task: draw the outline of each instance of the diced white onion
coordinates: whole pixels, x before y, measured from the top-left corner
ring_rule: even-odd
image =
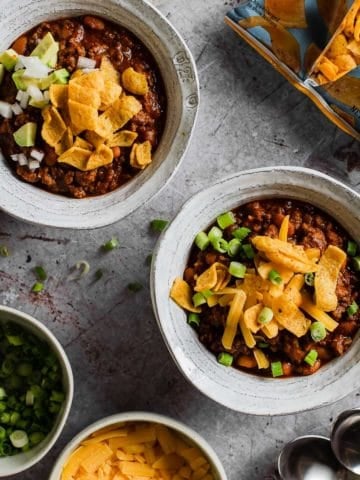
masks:
[[[86,69],[82,69],[82,72],[86,74],[99,70],[100,69],[94,68],[84,68]]]
[[[18,60],[14,68],[15,71],[17,71],[21,69],[24,69],[24,65],[21,60],[20,56],[19,55]]]
[[[18,154],[18,162],[20,166],[24,166],[28,164],[28,160],[25,154],[21,153],[22,154]]]
[[[8,103],[3,101],[0,101],[0,115],[5,118],[8,119],[12,118],[13,114],[12,108],[11,104]]]
[[[10,157],[14,162],[18,162],[19,158],[19,154],[13,154],[11,155],[10,156]]]
[[[30,85],[27,90],[27,92],[31,98],[32,97],[35,101],[43,101],[44,99],[44,98],[43,94],[39,88],[33,85]]]
[[[94,69],[96,66],[96,60],[91,59],[86,57],[80,56],[79,55],[77,67],[79,69]]]
[[[20,104],[21,108],[25,109],[27,108],[30,97],[30,96],[27,92],[23,91],[21,91],[22,95],[21,94]]]
[[[50,97],[49,90],[45,90],[43,93],[44,100],[48,102],[50,101]]]
[[[17,93],[16,98],[17,101],[21,101],[23,91],[21,90],[20,89]]]
[[[29,442],[28,436],[26,432],[21,430],[14,430],[9,436],[10,440],[12,444],[15,448],[22,448],[26,446]]]
[[[31,159],[34,159],[40,162],[42,161],[45,155],[44,152],[34,149],[30,152]]]
[[[40,166],[40,165],[39,161],[30,159],[28,163],[28,168],[32,171],[33,171],[39,168]]]
[[[24,78],[36,78],[40,79],[42,78],[46,78],[52,69],[43,64],[41,60],[38,57],[34,56],[27,57],[23,56],[19,56],[19,58],[26,69],[24,73]]]
[[[12,105],[12,110],[15,115],[19,115],[23,113],[23,109],[21,107],[18,103],[16,103]]]

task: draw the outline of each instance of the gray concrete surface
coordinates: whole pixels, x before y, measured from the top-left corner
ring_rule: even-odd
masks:
[[[13,254],[8,258],[0,258],[0,303],[21,309],[43,321],[58,337],[67,351],[74,370],[75,382],[75,397],[69,420],[61,437],[48,456],[39,465],[11,479],[42,480],[47,478],[53,462],[64,445],[81,429],[97,419],[113,413],[136,409],[154,411],[173,416],[194,428],[212,444],[223,462],[230,480],[271,479],[275,460],[284,443],[299,435],[314,432],[327,434],[334,417],[343,410],[360,404],[359,392],[330,407],[302,414],[276,418],[254,417],[232,412],[207,399],[186,382],[175,366],[162,340],[153,316],[149,296],[149,268],[145,263],[146,256],[155,248],[156,236],[149,232],[149,220],[156,218],[172,219],[188,197],[221,176],[251,167],[278,164],[304,165],[327,172],[359,189],[360,175],[359,146],[330,123],[309,101],[291,86],[223,23],[223,17],[232,2],[221,0],[206,2],[202,0],[153,0],[155,4],[184,36],[196,59],[201,85],[202,100],[196,133],[180,170],[170,184],[153,200],[128,218],[115,225],[95,231],[78,232],[53,230],[24,224],[0,213],[0,244],[6,244]],[[80,259],[89,260],[92,272],[101,267],[105,272],[103,279],[94,284],[92,273],[79,282],[68,282],[69,269]],[[32,268],[42,263],[50,274],[45,293],[36,296],[29,292],[34,281]],[[106,255],[99,252],[99,246],[114,235],[121,240],[121,248]],[[139,294],[128,293],[126,286],[135,281],[145,286]]]

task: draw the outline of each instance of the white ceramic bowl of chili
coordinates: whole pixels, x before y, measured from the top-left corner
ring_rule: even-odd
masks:
[[[24,0],[3,0],[0,11],[0,51],[4,51],[22,34],[44,21],[86,14],[97,15],[123,26],[137,36],[151,52],[158,66],[164,83],[168,112],[163,133],[152,164],[123,186],[105,195],[75,199],[49,193],[36,186],[23,182],[13,174],[4,159],[0,161],[0,179],[2,187],[0,191],[0,209],[15,217],[25,221],[46,226],[79,229],[88,229],[101,227],[115,222],[123,218],[151,199],[154,195],[158,193],[176,171],[187,149],[197,116],[199,100],[199,85],[194,61],[190,52],[181,36],[161,13],[144,0],[104,0],[99,2],[84,0],[35,0],[31,2]]]
[[[151,290],[153,309],[164,340],[176,364],[185,377],[206,396],[227,407],[247,414],[264,415],[283,415],[318,408],[338,400],[360,387],[360,341],[358,333],[351,347],[344,356],[331,361],[311,376],[274,379],[254,375],[220,365],[214,356],[200,342],[195,331],[187,325],[185,312],[168,297],[174,279],[183,275],[196,234],[211,225],[219,214],[254,200],[275,197],[301,200],[310,203],[328,213],[355,239],[360,239],[360,195],[340,182],[317,171],[298,167],[266,167],[235,174],[217,182],[194,196],[184,205],[177,216],[160,237],[152,262],[151,279]]]
[[[40,443],[26,452],[11,456],[0,458],[0,477],[5,477],[16,474],[28,469],[41,460],[49,451],[53,446],[60,435],[64,427],[69,414],[73,398],[74,385],[72,370],[67,356],[60,343],[47,327],[31,316],[18,310],[0,305],[0,322],[12,322],[25,329],[47,344],[58,359],[62,372],[63,381],[62,381],[65,394],[65,399],[51,431],[48,434]]]

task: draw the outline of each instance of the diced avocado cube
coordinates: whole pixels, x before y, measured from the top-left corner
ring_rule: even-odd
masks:
[[[18,60],[18,54],[12,49],[8,49],[0,54],[0,63],[2,63],[6,69],[6,70],[11,71],[13,70]]]
[[[55,67],[57,63],[59,47],[59,43],[55,41],[55,40],[50,32],[48,32],[36,47],[31,54],[31,56],[36,56],[46,65],[53,68]]]
[[[49,88],[51,84],[67,84],[70,74],[66,69],[59,69],[61,70],[57,70],[50,74],[47,78],[43,79],[42,79],[40,87],[43,91]]]
[[[42,82],[48,79],[39,79],[28,77],[24,77],[24,75],[25,69],[20,69],[22,70],[18,70],[12,74],[12,78],[14,82],[17,89],[20,90],[26,91],[29,86],[32,85],[36,86],[41,89]]]
[[[5,72],[5,68],[3,64],[0,64],[0,86],[4,78]]]
[[[49,101],[45,100],[37,101],[32,98],[31,98],[29,102],[29,105],[36,108],[42,109],[49,105]]]
[[[28,122],[21,127],[13,134],[15,142],[21,147],[30,147],[35,145],[35,143],[37,127],[36,123],[32,122]]]

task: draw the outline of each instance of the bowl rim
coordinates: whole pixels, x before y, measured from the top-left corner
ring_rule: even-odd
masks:
[[[67,379],[68,385],[66,396],[65,404],[62,412],[58,418],[59,420],[58,424],[52,436],[51,440],[47,441],[38,453],[25,462],[21,467],[15,468],[10,473],[6,472],[4,476],[0,471],[0,477],[17,474],[26,470],[38,463],[50,450],[54,445],[63,431],[65,424],[69,415],[73,399],[74,391],[74,382],[72,368],[66,353],[60,343],[50,329],[32,316],[28,314],[11,307],[0,305],[0,313],[8,313],[23,320],[27,323],[33,326],[37,330],[41,331],[50,347],[53,350],[60,356],[64,367],[63,372]]]
[[[113,224],[126,217],[157,196],[177,172],[185,156],[191,141],[198,117],[200,101],[200,85],[195,60],[183,37],[164,14],[146,0],[104,0],[101,6],[108,9],[109,14],[116,10],[127,10],[145,26],[155,24],[159,33],[158,40],[168,52],[169,62],[175,66],[172,79],[166,80],[162,71],[162,76],[165,87],[172,84],[176,76],[176,88],[179,93],[179,127],[174,134],[168,149],[161,162],[149,166],[152,170],[146,174],[147,169],[138,173],[130,181],[114,190],[103,195],[87,196],[81,200],[52,193],[14,177],[4,159],[0,159],[0,179],[10,175],[17,181],[12,187],[0,194],[0,210],[17,219],[32,224],[55,228],[83,230],[100,228]],[[191,83],[182,77],[182,72],[178,71],[175,59],[180,52],[186,58],[186,66],[192,79]],[[93,8],[94,3],[89,3],[89,7],[77,8],[85,13],[99,15]],[[43,210],[39,213],[39,206],[46,204],[51,201],[52,210]],[[34,202],[21,203],[23,198],[30,193]],[[68,0],[62,0],[60,9],[65,10],[69,8]],[[139,183],[131,193],[127,190],[134,181]],[[48,10],[49,18],[54,15],[50,5]],[[84,205],[85,212],[77,209],[77,205]],[[17,3],[23,5],[26,0],[18,0]],[[168,120],[165,120],[164,137]],[[147,45],[148,50],[154,55],[153,50]],[[118,19],[113,18],[112,22],[119,23]],[[166,113],[169,115],[169,102]],[[0,24],[3,19],[0,14]],[[141,9],[142,15],[138,15]],[[144,174],[149,177],[143,178]]]
[[[49,476],[49,480],[60,480],[60,476],[62,468],[66,460],[79,444],[83,440],[93,433],[100,429],[117,423],[143,421],[151,423],[157,423],[162,424],[183,434],[197,444],[206,455],[211,462],[218,476],[218,480],[227,480],[227,475],[217,454],[207,441],[198,433],[183,423],[171,417],[164,415],[150,412],[140,411],[129,411],[108,416],[94,422],[79,432],[64,448],[56,460]]]
[[[232,410],[247,414],[261,416],[268,416],[287,415],[316,409],[333,403],[345,397],[359,386],[354,383],[351,390],[333,389],[332,397],[324,399],[318,404],[310,403],[306,405],[298,403],[296,407],[291,407],[288,400],[286,407],[278,408],[270,408],[266,403],[261,407],[252,404],[240,405],[232,399],[225,398],[219,394],[219,385],[214,383],[212,390],[208,385],[204,386],[202,382],[195,381],[191,376],[187,361],[194,367],[195,363],[188,359],[183,353],[179,353],[179,347],[173,339],[169,339],[164,327],[171,317],[170,310],[165,308],[167,315],[161,316],[159,311],[164,305],[164,294],[168,300],[169,293],[158,287],[158,278],[161,272],[167,268],[160,258],[167,254],[165,243],[174,238],[172,228],[175,222],[179,222],[186,214],[189,218],[189,209],[201,203],[206,195],[221,187],[225,190],[226,184],[246,176],[272,172],[280,172],[288,174],[299,173],[309,177],[316,177],[329,186],[335,186],[341,189],[343,193],[347,193],[360,202],[360,194],[342,182],[326,174],[314,169],[303,167],[285,165],[277,166],[261,167],[242,171],[228,175],[213,183],[191,196],[182,206],[172,221],[162,233],[158,239],[153,255],[150,274],[150,290],[152,306],[157,323],[166,346],[177,367],[186,379],[203,394],[214,401]],[[310,377],[292,377],[288,379],[275,381],[294,381]],[[271,385],[274,380],[270,378],[258,377]],[[333,365],[334,360],[319,371],[324,371],[329,365]],[[239,200],[239,204],[247,203],[246,198]],[[356,341],[360,344],[360,333],[356,337]],[[202,356],[209,352],[203,347]],[[253,375],[245,373],[248,377],[259,378]],[[300,185],[298,184],[290,181],[288,185]],[[167,256],[166,264],[172,263]],[[282,197],[278,193],[272,197]],[[180,313],[184,310],[176,306]],[[354,369],[357,365],[353,365],[350,369]],[[285,181],[279,183],[285,186]],[[261,191],[257,197],[261,197]],[[311,189],[311,185],[307,188]],[[214,212],[214,220],[216,215]]]

